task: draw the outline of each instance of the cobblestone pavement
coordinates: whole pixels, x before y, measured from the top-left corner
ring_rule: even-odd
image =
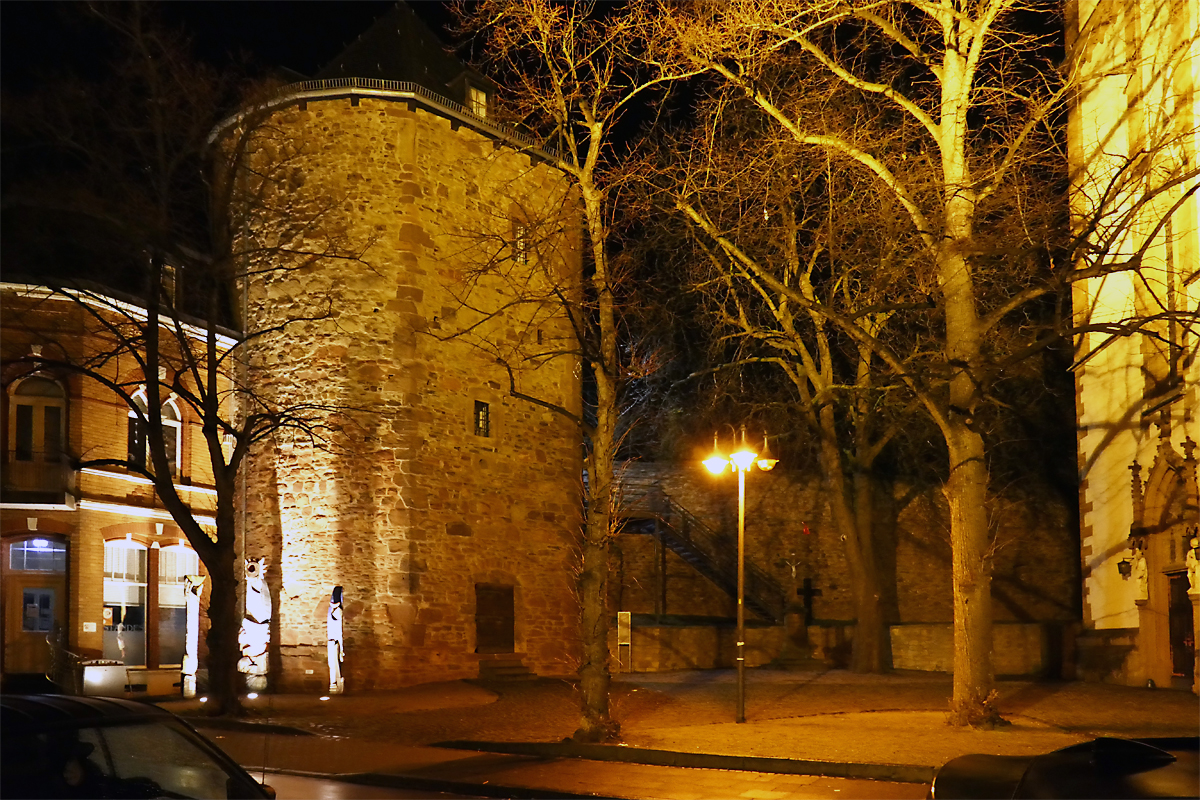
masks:
[[[944,722],[951,692],[950,676],[926,673],[857,675],[842,671],[796,672],[756,669],[747,671],[747,723],[733,724],[737,680],[731,669],[614,676],[611,704],[626,746],[689,753],[860,764],[909,765],[933,768],[958,755],[975,752],[1016,755],[1046,752],[1100,735],[1137,736],[1200,735],[1200,707],[1191,693],[1074,682],[1000,681],[997,685],[999,709],[1012,724],[992,731],[950,729]],[[767,773],[692,769],[592,762],[579,759],[488,755],[429,747],[440,742],[467,740],[486,742],[560,742],[578,727],[576,686],[569,680],[543,678],[524,682],[459,681],[424,685],[393,692],[337,696],[323,702],[313,695],[265,695],[249,702],[251,722],[312,733],[319,737],[272,737],[277,759],[287,751],[296,764],[313,764],[321,743],[339,743],[342,763],[321,769],[328,773],[378,771],[419,777],[461,775],[469,762],[478,772],[572,792],[585,785],[626,797],[683,797],[653,788],[682,780],[706,786],[696,797],[771,797],[923,796],[917,784],[874,784],[872,790],[803,775],[754,778]],[[203,713],[196,701],[173,701],[161,704],[185,716]],[[699,778],[702,771],[726,776],[725,792],[741,786],[735,794],[723,794],[718,777]],[[623,774],[643,788],[618,792]],[[231,730],[221,746],[232,747],[238,738]],[[242,758],[245,764],[263,745],[255,744]]]

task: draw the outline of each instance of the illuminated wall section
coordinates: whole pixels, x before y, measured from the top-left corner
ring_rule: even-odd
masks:
[[[579,281],[578,226],[567,184],[556,170],[467,126],[385,92],[380,96],[321,98],[279,109],[270,120],[275,142],[256,151],[299,164],[285,199],[293,222],[311,217],[321,234],[299,233],[307,247],[325,247],[333,238],[364,256],[277,263],[298,268],[259,274],[247,295],[250,330],[302,316],[313,316],[257,343],[249,377],[273,402],[326,404],[320,443],[298,436],[278,437],[257,450],[249,475],[246,555],[267,558],[267,580],[276,594],[278,659],[273,668],[286,685],[327,689],[326,616],[332,586],[345,587],[346,691],[476,676],[479,671],[477,597],[512,596],[513,653],[539,674],[565,674],[574,669],[578,619],[572,585],[580,509],[581,450],[578,429],[559,414],[510,396],[510,377],[497,358],[513,363],[516,390],[578,412],[581,399],[577,358],[539,359],[536,354],[571,350],[570,327],[557,303],[511,303],[549,289],[548,274],[573,292]],[[476,274],[496,266],[503,278]]]
[[[1121,576],[1117,563],[1129,557],[1128,536],[1142,521],[1132,484],[1135,463],[1144,482],[1163,458],[1185,473],[1190,469],[1190,513],[1195,513],[1195,462],[1185,463],[1191,442],[1200,441],[1196,315],[1200,294],[1197,198],[1195,194],[1198,142],[1198,109],[1200,4],[1195,0],[1117,3],[1104,0],[1081,0],[1068,4],[1068,38],[1078,81],[1069,129],[1073,219],[1077,232],[1086,235],[1091,248],[1079,268],[1137,264],[1141,269],[1117,271],[1075,283],[1073,301],[1077,324],[1094,327],[1077,337],[1077,400],[1085,627],[1095,630],[1139,628],[1134,582]],[[1165,581],[1163,574],[1183,552],[1163,547],[1154,581]],[[1142,652],[1125,679],[1146,671],[1149,656]]]

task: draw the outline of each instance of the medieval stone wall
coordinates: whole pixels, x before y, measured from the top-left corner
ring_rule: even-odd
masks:
[[[566,674],[576,666],[577,612],[573,589],[581,468],[577,428],[550,410],[509,396],[509,376],[496,359],[507,358],[517,390],[577,412],[580,395],[576,360],[528,358],[533,344],[552,351],[568,329],[558,307],[542,302],[503,306],[521,292],[578,276],[577,234],[570,229],[517,264],[511,245],[514,217],[525,219],[568,202],[565,184],[553,170],[417,106],[369,98],[339,98],[278,111],[271,121],[284,137],[275,150],[300,164],[287,200],[316,224],[293,236],[310,250],[325,248],[337,233],[349,246],[367,248],[362,259],[277,260],[252,286],[247,299],[249,330],[290,322],[279,335],[266,336],[254,351],[251,376],[273,400],[327,405],[325,441],[280,436],[254,453],[247,500],[247,555],[267,557],[269,583],[277,601],[274,670],[283,685],[317,687],[326,681],[326,610],[332,585],[344,586],[347,691],[476,676],[475,584],[513,586],[515,650],[539,674]],[[488,404],[490,430],[486,436],[475,433],[476,403]]]
[[[820,594],[813,598],[812,615],[816,624],[841,625],[855,618],[845,555],[817,477],[779,467],[769,473],[752,472],[746,479],[746,561],[770,573],[784,590],[794,612],[799,610],[805,577]],[[1067,505],[1060,497],[998,497],[997,529],[994,537],[993,610],[998,621],[1070,621],[1078,618],[1078,540]],[[877,521],[881,531],[883,573],[895,579],[881,588],[889,602],[889,622],[951,622],[952,608],[948,511],[936,488],[920,490],[896,486],[894,503],[881,504]],[[626,465],[625,480],[630,483],[658,483],[668,495],[707,523],[732,551],[736,549],[737,483],[735,475],[712,476],[699,464],[635,464]],[[620,552],[620,610],[651,613],[657,580],[651,535],[624,533],[615,543]],[[667,614],[730,614],[728,596],[681,561],[668,559]]]

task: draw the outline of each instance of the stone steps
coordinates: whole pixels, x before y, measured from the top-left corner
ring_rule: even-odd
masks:
[[[538,677],[524,665],[522,656],[518,654],[487,654],[479,656],[479,680],[515,681],[534,680]]]

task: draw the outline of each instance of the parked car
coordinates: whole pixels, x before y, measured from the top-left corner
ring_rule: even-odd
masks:
[[[274,798],[274,790],[259,783],[218,748],[177,717],[153,705],[121,699],[56,695],[4,695],[0,700],[0,749],[3,770],[0,774],[0,797],[8,799],[26,798]]]
[[[1200,796],[1200,736],[1138,739],[1100,738],[1041,755],[1028,756],[967,755],[950,760],[938,770],[929,791],[929,797],[935,800],[978,800],[984,798],[1193,798]]]

